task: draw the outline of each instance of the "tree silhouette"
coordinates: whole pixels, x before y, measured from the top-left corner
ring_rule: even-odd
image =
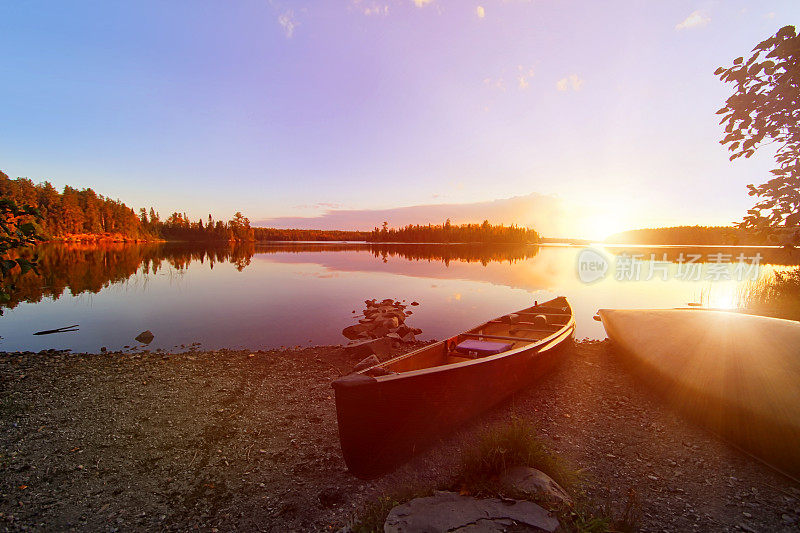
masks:
[[[755,47],[752,56],[746,61],[741,57],[736,58],[730,68],[719,67],[715,72],[723,82],[734,84],[735,92],[717,113],[724,115],[719,124],[725,124],[725,136],[720,142],[732,152],[730,159],[752,156],[758,148],[768,141],[777,145],[775,159],[778,167],[771,171],[773,177],[761,185],[748,185],[749,194],[760,199],[742,220],[741,226],[776,235],[786,244],[797,244],[800,240],[800,39],[793,26],[785,26]]]

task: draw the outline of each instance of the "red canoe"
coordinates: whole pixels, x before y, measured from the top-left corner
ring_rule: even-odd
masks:
[[[343,456],[350,471],[359,477],[370,478],[388,472],[442,434],[501,401],[548,370],[557,359],[558,347],[573,336],[575,327],[573,312],[565,297],[558,298],[487,322],[458,335],[341,378],[334,382],[339,433]]]

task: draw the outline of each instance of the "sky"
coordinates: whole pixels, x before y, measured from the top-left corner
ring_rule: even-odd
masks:
[[[92,189],[136,208],[153,206],[163,215],[183,210],[193,217],[229,218],[238,210],[254,221],[309,227],[369,228],[411,206],[427,206],[425,216],[461,222],[480,215],[473,207],[516,198],[534,199],[527,217],[515,210],[491,221],[535,224],[542,195],[563,208],[562,231],[576,237],[600,237],[622,229],[681,224],[728,224],[739,219],[752,204],[745,184],[764,182],[773,163],[769,151],[729,163],[716,113],[732,90],[712,74],[785,25],[800,23],[800,3],[795,0],[723,1],[418,0],[89,2],[0,2],[0,168],[10,176]]]

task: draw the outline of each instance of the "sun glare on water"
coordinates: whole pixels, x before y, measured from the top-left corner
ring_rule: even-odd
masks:
[[[727,286],[717,287],[707,293],[707,307],[714,309],[735,309],[737,306],[737,296],[736,287],[733,285]]]

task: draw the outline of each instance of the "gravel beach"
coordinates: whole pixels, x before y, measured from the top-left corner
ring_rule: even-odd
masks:
[[[72,354],[55,352],[0,354],[0,530],[179,530],[326,531],[339,529],[369,501],[409,488],[423,489],[446,486],[456,472],[461,453],[472,448],[483,430],[516,416],[533,422],[546,443],[586,474],[585,490],[593,500],[620,510],[632,492],[641,509],[641,531],[796,531],[800,522],[800,487],[672,411],[624,368],[610,343],[584,341],[566,349],[564,360],[550,375],[459,429],[387,476],[366,482],[349,475],[340,454],[331,382],[357,362],[336,346],[277,351],[193,350],[181,353],[134,353]]]

